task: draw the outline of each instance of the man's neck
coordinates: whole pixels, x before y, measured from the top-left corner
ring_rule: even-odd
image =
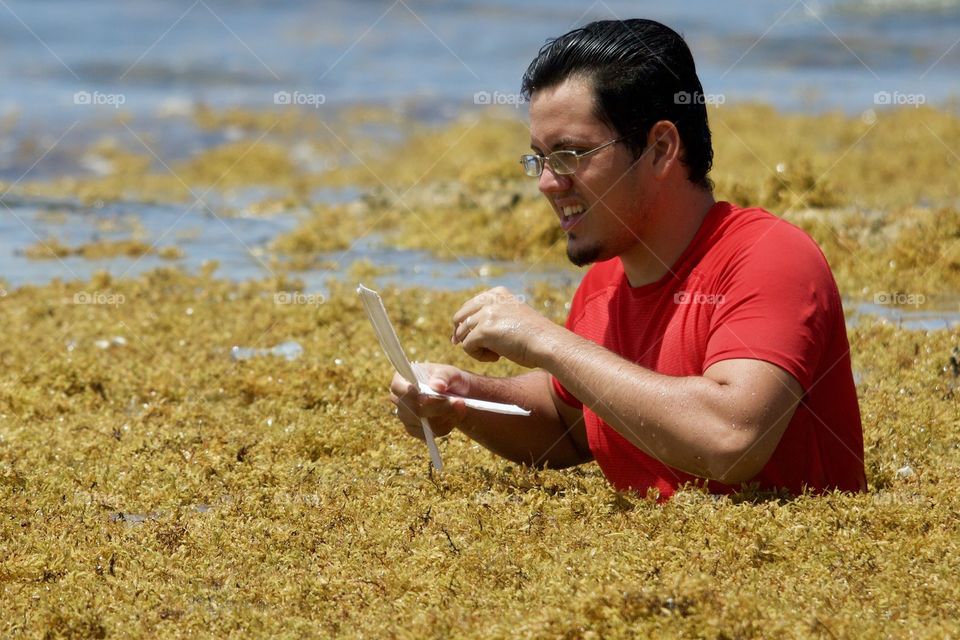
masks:
[[[697,188],[681,190],[682,197],[673,199],[668,208],[663,208],[646,222],[647,227],[643,234],[643,242],[639,242],[632,250],[620,256],[628,282],[633,288],[658,281],[674,267],[675,263],[691,243],[711,207],[716,203],[711,191]]]

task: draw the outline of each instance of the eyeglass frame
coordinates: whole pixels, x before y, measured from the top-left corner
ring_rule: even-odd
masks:
[[[576,161],[576,165],[572,171],[566,172],[560,171],[551,164],[551,170],[557,175],[574,175],[579,168],[580,164],[580,159],[593,154],[630,137],[637,132],[633,132],[602,144],[599,146],[586,151],[567,150],[563,149],[554,151],[547,155],[537,154],[522,154],[519,162],[523,168],[524,175],[537,178],[541,177],[547,162],[551,157],[559,154],[570,154]],[[532,158],[537,159],[538,172],[534,176],[526,172],[526,164],[527,160]]]

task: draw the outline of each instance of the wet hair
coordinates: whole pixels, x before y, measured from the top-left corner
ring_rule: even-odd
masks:
[[[683,38],[669,27],[655,21],[643,19],[597,21],[548,41],[528,67],[522,82],[522,92],[527,101],[538,90],[559,85],[570,77],[579,76],[591,82],[595,97],[595,114],[620,136],[631,135],[625,142],[636,158],[642,153],[650,129],[657,121],[668,120],[677,127],[683,147],[681,159],[688,172],[689,181],[712,190],[712,183],[707,176],[712,166],[713,152],[702,85],[697,75],[693,56]]]

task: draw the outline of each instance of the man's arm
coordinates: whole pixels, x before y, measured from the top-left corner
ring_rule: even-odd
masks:
[[[455,328],[453,340],[476,358],[490,361],[502,356],[515,362],[551,372],[573,394],[634,445],[665,464],[698,476],[733,485],[750,479],[761,470],[774,451],[804,392],[798,382],[787,371],[761,360],[735,359],[715,363],[701,376],[673,377],[650,371],[555,324],[497,288],[492,295],[481,294],[464,305],[454,316]]]
[[[489,450],[512,461],[539,467],[564,468],[592,460],[587,444],[581,412],[556,399],[547,372],[536,371],[512,378],[495,378],[481,376],[446,365],[426,365],[430,373],[430,386],[436,390],[478,399],[516,404],[530,410],[531,416],[512,416],[476,410],[466,407],[462,400],[432,397],[421,394],[398,374],[391,384],[391,400],[397,405],[398,417],[411,435],[423,438],[419,417],[427,417],[436,436],[446,435],[455,427]]]
[[[635,446],[667,465],[695,475],[728,484],[739,484],[750,479],[760,472],[773,453],[793,415],[803,392],[798,382],[788,373],[775,365],[760,360],[740,359],[722,361],[713,365],[701,376],[674,377],[657,373],[634,364],[594,343],[579,338],[545,356],[544,367],[552,370],[564,386]]]

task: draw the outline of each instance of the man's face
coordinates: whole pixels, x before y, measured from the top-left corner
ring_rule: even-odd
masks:
[[[638,244],[643,233],[644,207],[641,185],[644,174],[644,157],[637,163],[625,144],[617,143],[581,159],[576,173],[571,175],[556,175],[547,162],[539,181],[539,189],[551,203],[568,238],[567,253],[571,261],[579,266],[624,254]],[[530,107],[531,131],[531,147],[535,153],[545,155],[558,150],[588,151],[621,136],[594,115],[594,98],[592,85],[584,79],[573,77],[556,86],[539,90],[533,94]]]

